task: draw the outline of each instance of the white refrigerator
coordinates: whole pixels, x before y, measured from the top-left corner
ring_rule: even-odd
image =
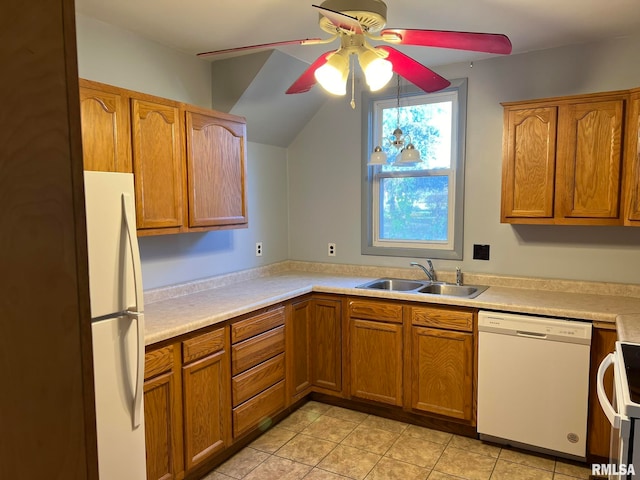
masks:
[[[143,414],[144,336],[143,294],[140,261],[136,231],[133,174],[84,171],[89,266],[91,309],[99,474],[100,480],[144,480],[146,476],[144,419]]]

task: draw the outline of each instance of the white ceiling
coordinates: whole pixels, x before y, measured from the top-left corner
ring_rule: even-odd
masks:
[[[318,27],[318,16],[311,4],[320,4],[321,0],[97,0],[76,0],[76,10],[87,16],[134,31],[148,38],[191,55],[206,51],[288,40],[329,36]],[[388,10],[387,26],[394,28],[414,28],[499,33],[508,35],[513,45],[513,54],[565,45],[583,43],[632,34],[640,31],[640,0],[387,0]],[[429,66],[440,65],[483,58],[488,55],[433,48],[415,47],[397,47],[410,55],[420,48],[420,61]],[[280,47],[281,51],[309,63],[322,53],[339,47],[337,42],[328,45]]]

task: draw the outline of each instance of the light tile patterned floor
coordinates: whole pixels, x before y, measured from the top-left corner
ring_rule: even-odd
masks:
[[[202,479],[207,480],[245,479],[250,480],[337,480],[341,479],[374,480],[564,480],[588,479],[591,472],[586,465],[546,456],[542,456],[487,444],[477,440],[399,422],[342,408],[310,401]]]

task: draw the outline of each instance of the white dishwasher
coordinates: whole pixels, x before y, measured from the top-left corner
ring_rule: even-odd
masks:
[[[582,460],[586,457],[586,445],[591,329],[591,324],[585,322],[481,311],[478,318],[478,383],[477,428],[481,439]]]

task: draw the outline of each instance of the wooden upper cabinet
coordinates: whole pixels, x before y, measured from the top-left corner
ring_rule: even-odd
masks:
[[[246,122],[244,118],[92,81],[80,79],[80,96],[85,170],[134,173],[138,235],[152,235],[234,228],[248,227],[246,180],[247,175]]]
[[[626,225],[633,226],[640,226],[640,89],[636,89],[631,92],[627,119],[626,140],[625,163],[625,183],[626,199],[624,220]]]
[[[558,166],[556,187],[558,194],[557,217],[565,219],[574,218],[611,220],[615,225],[620,223],[620,205],[622,162],[622,129],[624,122],[624,99],[606,101],[570,104],[561,106],[560,119],[558,130]]]
[[[557,107],[505,110],[503,175],[502,222],[508,222],[510,218],[553,218],[555,170]]]
[[[129,101],[126,91],[115,88],[108,88],[100,84],[80,79],[80,99],[84,170],[132,173],[129,110]]]
[[[220,227],[246,225],[248,221],[247,216],[246,183],[246,129],[244,119],[226,114],[190,108],[186,112],[187,167],[189,218],[189,227]]]
[[[624,137],[626,110],[629,96],[627,91],[622,91],[522,102],[504,103],[503,158],[501,218],[502,223],[609,225],[622,225],[622,211],[625,195],[622,188],[623,162],[622,142]]]
[[[131,102],[132,113],[133,165],[135,180],[137,229],[155,229],[170,228],[177,230],[183,225],[184,205],[184,172],[182,150],[180,114],[178,104],[168,103],[161,103],[157,100],[152,100],[133,98]]]

